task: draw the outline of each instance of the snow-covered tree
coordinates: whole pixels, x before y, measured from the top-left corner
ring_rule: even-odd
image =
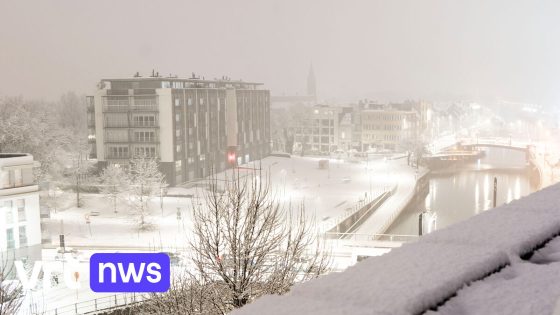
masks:
[[[48,179],[56,176],[64,163],[62,160],[65,156],[64,152],[74,152],[70,145],[77,142],[78,136],[59,126],[51,105],[46,103],[25,101],[20,98],[4,98],[0,100],[0,152],[16,152],[31,153],[36,161],[40,162],[41,166],[36,169],[36,174],[39,179]]]
[[[119,199],[123,192],[127,191],[129,184],[129,179],[128,175],[123,168],[118,165],[111,164],[107,167],[103,171],[100,176],[100,182],[101,192],[107,195],[111,201],[115,213],[117,213],[117,204]]]
[[[10,279],[10,275],[15,274],[15,270],[13,267],[13,260],[5,254],[0,253],[0,315],[8,315],[17,314],[20,309],[23,300],[21,283],[18,281]]]
[[[149,227],[149,222],[147,222],[147,216],[149,212],[148,202],[155,196],[159,194],[161,189],[165,186],[164,175],[159,171],[157,162],[154,158],[139,156],[131,159],[129,168],[130,190],[132,198],[132,208],[141,230]]]
[[[137,314],[225,314],[250,302],[257,297],[267,294],[282,294],[287,292],[294,283],[316,277],[325,272],[330,261],[311,223],[306,219],[303,205],[294,209],[290,206],[284,207],[275,200],[268,181],[262,180],[260,174],[243,178],[236,174],[232,179],[226,179],[223,185],[218,184],[218,180],[213,178],[202,203],[193,202],[194,237],[190,243],[190,249],[192,262],[187,269],[194,271],[175,277],[168,292],[161,294],[151,294],[148,300],[138,306]]]
[[[268,180],[259,173],[242,178],[237,174],[220,184],[216,178],[212,179],[202,204],[193,204],[193,226],[194,238],[190,244],[198,281],[213,288],[207,294],[206,298],[223,313],[242,306],[265,294],[285,294],[295,282],[317,277],[326,271],[329,261],[312,223],[307,219],[303,204],[297,207],[281,204],[275,199]]]

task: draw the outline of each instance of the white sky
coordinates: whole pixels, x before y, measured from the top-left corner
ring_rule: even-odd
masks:
[[[162,73],[189,77],[192,71],[210,78],[228,75],[235,79],[264,82],[274,95],[304,93],[307,73],[310,63],[314,65],[320,98],[341,100],[367,97],[380,100],[424,99],[432,100],[471,99],[498,99],[554,105],[560,104],[560,1],[488,0],[453,1],[445,0],[352,0],[338,1],[283,0],[189,1],[98,0],[94,1],[56,0],[28,1],[0,0],[0,96],[21,94],[25,97],[55,99],[65,91],[74,90],[79,93],[91,93],[100,78],[130,76],[137,71],[147,75],[153,68]]]

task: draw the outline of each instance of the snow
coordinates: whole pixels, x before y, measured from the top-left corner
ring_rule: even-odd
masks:
[[[346,310],[340,313],[357,314],[413,314],[435,305],[450,292],[454,292],[471,279],[480,277],[493,270],[493,266],[505,264],[508,257],[502,253],[478,247],[459,245],[412,243],[393,250],[388,254],[367,259],[341,273],[333,274],[296,286],[286,296],[266,297],[233,314],[340,314],[330,309]],[[313,306],[300,305],[297,300]],[[443,283],[441,279],[448,280]]]
[[[560,251],[560,241],[555,240],[537,252],[530,261],[520,260],[520,255],[531,252],[539,245],[560,233],[560,221],[559,184],[548,188],[507,205],[485,212],[470,219],[420,238],[417,242],[406,244],[383,256],[370,258],[341,273],[328,275],[296,286],[286,296],[266,296],[241,309],[234,311],[234,315],[253,314],[413,314],[425,312],[444,302],[437,312],[443,314],[548,314],[552,312],[560,295],[560,262],[556,261]],[[550,262],[547,264],[539,264],[535,262]]]
[[[141,251],[154,250],[172,251],[184,249],[192,226],[190,217],[192,202],[203,203],[202,195],[207,182],[203,180],[180,187],[168,188],[168,197],[163,197],[163,211],[160,209],[160,197],[153,197],[150,203],[151,212],[148,219],[153,224],[153,229],[139,232],[131,210],[126,209],[126,195],[119,203],[118,213],[114,213],[113,206],[110,199],[101,194],[81,193],[83,208],[75,208],[75,194],[58,192],[56,197],[57,211],[51,213],[51,219],[45,220],[45,227],[51,237],[51,244],[46,245],[43,260],[56,265],[52,248],[58,247],[58,234],[65,234],[66,246],[76,248],[86,257],[90,251]],[[326,231],[348,215],[368,198],[373,198],[397,183],[395,173],[414,174],[416,170],[406,165],[406,159],[396,160],[372,159],[368,162],[353,163],[330,159],[330,170],[319,169],[318,162],[321,158],[291,156],[291,158],[281,157],[269,157],[259,162],[244,165],[239,171],[241,176],[254,174],[255,169],[263,169],[262,175],[270,174],[272,187],[279,201],[285,204],[304,202],[310,217],[316,220],[317,228],[321,231]],[[59,307],[89,300],[102,296],[91,292],[87,287],[87,266],[84,262],[81,280],[84,284],[77,294],[63,285],[53,288],[50,292],[36,291],[35,295],[47,303],[49,307]],[[354,262],[351,253],[336,253],[336,269],[343,269]],[[95,211],[98,215],[90,215],[90,225],[86,223],[85,215]],[[177,220],[177,207],[181,208],[181,220]],[[223,172],[217,175],[222,180],[227,174]],[[388,249],[379,249],[377,254],[383,254]]]
[[[387,189],[397,184],[401,179],[409,181],[415,175],[415,169],[408,167],[405,160],[371,160],[367,163],[352,163],[331,159],[329,170],[319,169],[318,164],[319,158],[291,156],[291,158],[277,157],[269,157],[259,162],[244,165],[239,171],[241,176],[253,175],[256,169],[263,169],[262,176],[269,174],[273,192],[280,203],[296,205],[303,201],[309,218],[315,220],[318,230],[327,231],[349,215],[365,201],[380,195]],[[176,248],[184,247],[185,235],[190,230],[192,201],[203,202],[203,192],[207,181],[202,180],[183,187],[173,187],[168,190],[169,197],[163,197],[163,212],[160,207],[160,197],[153,197],[150,203],[151,210],[148,220],[153,223],[153,229],[138,233],[131,210],[126,209],[126,200],[120,201],[118,213],[114,213],[111,201],[102,194],[81,194],[84,207],[75,208],[75,193],[66,193],[57,197],[58,209],[45,224],[46,229],[50,232],[53,246],[58,245],[58,234],[65,233],[67,246],[80,247],[91,246],[121,248],[139,248],[146,249],[155,247]],[[85,215],[93,210],[99,212],[99,216],[90,216],[90,226],[86,224]],[[231,170],[217,175],[219,179],[232,175]],[[181,208],[181,221],[177,220],[177,207]],[[387,217],[377,218],[372,222],[385,222]],[[385,216],[389,216],[394,210],[385,211]]]
[[[469,314],[560,314],[560,237],[556,237],[547,243],[545,247],[536,251],[528,261],[517,259],[513,260],[511,265],[482,281],[476,282],[458,291],[457,297],[453,298],[436,312],[428,312],[432,315],[437,314],[444,315],[462,313],[467,309]]]

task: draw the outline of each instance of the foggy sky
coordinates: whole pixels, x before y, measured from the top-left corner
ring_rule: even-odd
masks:
[[[60,0],[23,1],[0,0],[0,95],[55,99],[68,89],[87,94],[93,92],[99,79],[131,76],[137,71],[147,76],[153,68],[165,75],[189,76],[193,72],[209,78],[227,75],[235,79],[264,82],[274,95],[305,93],[306,76],[311,62],[314,66],[320,100],[353,100],[366,97],[382,100],[423,99],[431,100],[476,99],[494,99],[555,105],[560,104],[560,1],[554,1],[422,0],[350,1],[260,0],[186,1],[97,0],[93,1]]]

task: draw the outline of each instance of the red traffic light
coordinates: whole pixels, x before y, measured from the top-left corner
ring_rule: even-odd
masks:
[[[227,158],[229,163],[231,164],[235,164],[236,158],[236,153],[234,152],[229,152]]]

